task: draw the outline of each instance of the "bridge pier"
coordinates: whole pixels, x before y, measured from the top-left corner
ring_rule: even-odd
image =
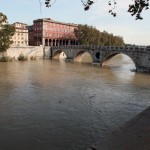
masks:
[[[65,62],[73,62],[73,58],[65,58]]]
[[[150,67],[143,67],[139,66],[141,67],[138,66],[136,70],[138,72],[146,73],[150,73]]]
[[[102,65],[102,63],[98,62],[93,62],[92,64],[93,66],[97,66],[101,67]]]
[[[146,50],[148,51],[141,51],[137,54],[136,55],[135,57],[134,55],[135,60],[134,58],[135,62],[134,60],[135,63],[137,72],[150,73],[150,50]]]

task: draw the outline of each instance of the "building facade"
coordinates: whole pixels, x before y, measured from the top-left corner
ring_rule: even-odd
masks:
[[[27,26],[28,25],[23,23],[17,22],[13,23],[13,24],[15,27],[15,33],[13,37],[12,38],[13,42],[12,46],[28,46],[28,29],[26,28]]]
[[[34,39],[34,26],[32,24],[31,26],[27,26],[28,30],[28,41],[29,39],[28,43],[29,41],[29,46],[34,46],[35,45],[34,42],[35,44]]]
[[[77,28],[77,25],[73,24],[60,22],[52,20],[50,18],[47,18],[43,19],[38,19],[33,21],[33,26],[28,26],[29,36],[29,45],[40,46],[40,45],[45,46],[50,46],[67,45],[77,45],[77,40],[74,33],[74,29]]]

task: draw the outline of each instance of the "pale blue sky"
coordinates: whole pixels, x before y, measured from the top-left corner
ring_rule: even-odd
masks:
[[[0,0],[0,12],[1,12],[7,15],[9,23],[20,22],[26,23],[30,25],[34,22],[32,21],[39,18],[50,18],[57,21],[60,21],[68,23],[85,24],[91,25],[97,27],[100,31],[104,30],[114,34],[114,35],[118,35],[123,36],[125,43],[135,44],[140,45],[150,45],[150,10],[144,11],[142,15],[145,18],[141,21],[142,20],[135,21],[135,17],[131,17],[131,15],[127,12],[128,6],[128,4],[132,1],[130,0],[118,0],[117,13],[117,17],[115,18],[111,16],[108,12],[109,7],[108,6],[108,0],[96,0],[96,2],[90,9],[90,10],[85,12],[82,3],[81,5],[81,0],[56,0],[56,3],[51,7],[46,9],[45,4],[44,5],[45,0],[41,0],[42,4],[40,12],[40,5],[39,0]]]

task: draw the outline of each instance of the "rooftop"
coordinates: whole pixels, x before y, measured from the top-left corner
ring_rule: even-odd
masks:
[[[66,23],[58,21],[53,20],[50,18],[40,18],[42,19],[37,19],[32,22],[42,22],[40,21],[47,22],[58,23],[59,24],[68,25],[72,26],[77,27],[77,24],[71,23]]]

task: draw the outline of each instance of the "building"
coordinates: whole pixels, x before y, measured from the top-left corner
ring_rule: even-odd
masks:
[[[29,36],[29,45],[39,46],[41,45],[46,46],[50,46],[67,45],[77,45],[77,40],[74,33],[74,29],[77,28],[77,25],[68,23],[66,23],[55,21],[49,18],[46,18],[42,19],[38,19],[33,21],[33,26],[28,26]]]
[[[28,29],[26,28],[27,26],[27,24],[16,22],[12,24],[15,26],[15,31],[16,29],[14,36],[12,38],[13,42],[12,46],[28,46]]]
[[[34,42],[35,44],[34,39],[34,26],[32,24],[31,26],[27,26],[28,30],[28,41],[29,39],[28,43],[29,41],[29,46],[34,46],[35,45]]]

